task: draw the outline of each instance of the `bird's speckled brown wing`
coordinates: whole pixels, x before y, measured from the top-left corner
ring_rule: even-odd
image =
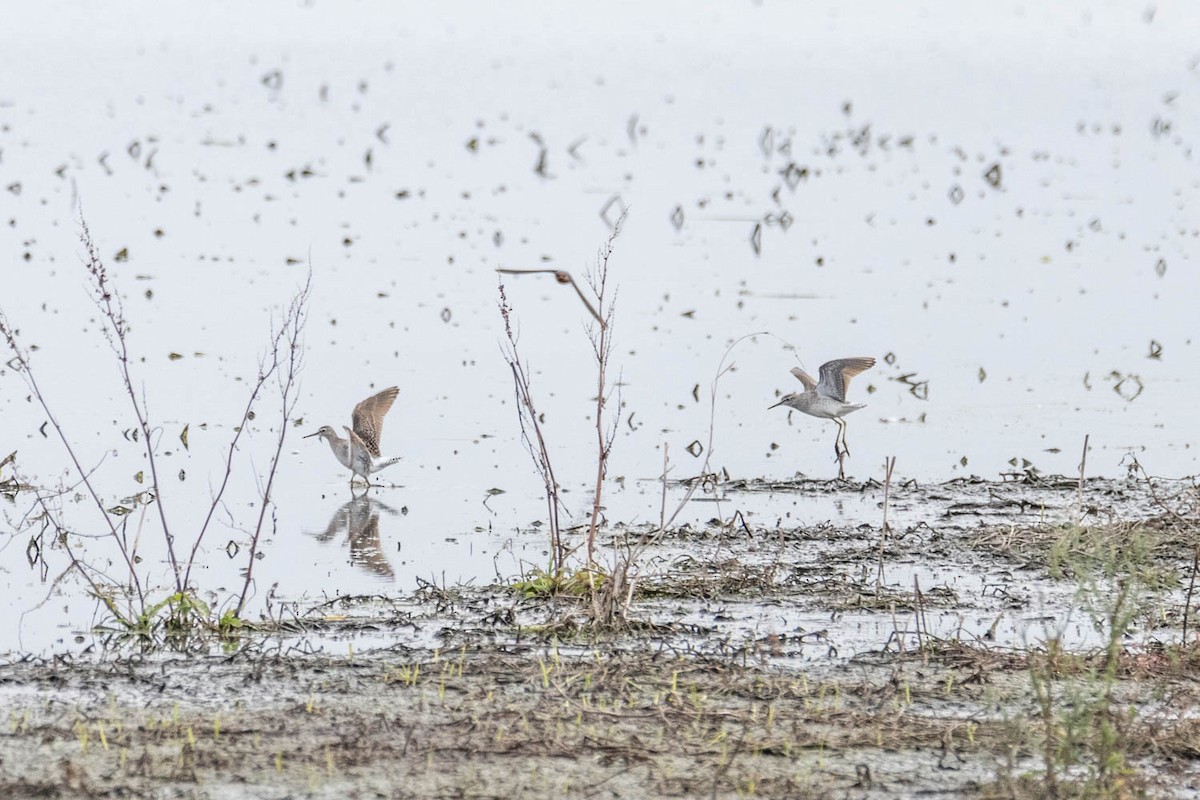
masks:
[[[352,430],[362,441],[367,450],[373,457],[381,456],[380,446],[383,418],[391,407],[398,394],[398,387],[393,386],[378,393],[359,403],[354,409],[352,415]]]
[[[872,367],[875,363],[875,359],[867,357],[854,357],[829,361],[822,365],[819,370],[820,380],[817,386],[818,393],[835,399],[842,402],[846,402],[846,392],[851,378]]]

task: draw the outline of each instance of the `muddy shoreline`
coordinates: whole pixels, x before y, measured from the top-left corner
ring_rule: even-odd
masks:
[[[788,497],[819,494],[876,507],[880,486],[836,482],[732,483],[717,487],[725,518],[672,530],[646,550],[631,619],[618,628],[589,626],[586,606],[575,596],[528,597],[509,588],[425,585],[408,596],[337,597],[188,655],[110,643],[46,660],[10,657],[0,668],[0,696],[8,713],[0,755],[0,795],[16,797],[821,797],[1037,797],[1056,778],[1063,796],[1087,796],[1103,783],[1108,796],[1188,796],[1200,786],[1200,669],[1193,635],[1183,638],[1196,531],[1192,481],[1076,480],[1027,476],[1023,480],[895,487],[889,498],[889,532],[869,523],[766,526],[730,510],[744,491]],[[1114,793],[1099,757],[1119,761],[1125,793]],[[647,536],[649,531],[615,526],[609,546]],[[1100,728],[1121,744],[1115,752],[1096,751]]]

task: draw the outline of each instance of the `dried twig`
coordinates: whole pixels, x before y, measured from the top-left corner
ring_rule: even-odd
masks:
[[[93,300],[100,309],[106,323],[105,334],[117,357],[122,381],[144,443],[144,448],[151,477],[154,499],[174,576],[177,593],[184,590],[183,575],[174,544],[174,537],[167,519],[155,454],[155,447],[149,422],[144,390],[140,401],[130,368],[130,357],[127,340],[128,326],[120,299],[108,278],[107,269],[100,257],[95,243],[85,222],[81,222],[81,237],[86,253],[85,267],[92,281]]]
[[[498,286],[501,316],[504,322],[507,345],[502,351],[512,371],[522,440],[543,482],[546,499],[552,556],[552,566],[555,572],[561,572],[567,555],[561,539],[559,516],[560,505],[559,488],[534,402],[528,372],[519,355],[516,336],[511,325],[511,310],[508,305],[503,282],[499,281]]]
[[[625,603],[617,610],[622,618],[627,616],[632,599],[635,580],[630,577],[630,573],[639,562],[647,550],[660,540],[690,502],[696,491],[702,487],[715,484],[716,478],[711,472],[711,458],[713,453],[716,422],[717,392],[720,381],[734,366],[729,357],[738,344],[763,332],[745,334],[731,343],[723,354],[711,383],[709,397],[710,401],[707,443],[704,451],[705,457],[700,469],[700,476],[688,482],[685,492],[669,516],[666,513],[666,492],[669,470],[669,459],[667,447],[664,442],[664,460],[662,477],[663,493],[659,527],[636,545],[626,544],[624,556],[614,568],[614,580],[627,587]]]
[[[296,400],[295,389],[302,360],[301,337],[310,282],[295,296],[260,368],[260,374],[226,458],[226,476],[193,543],[186,565],[177,558],[174,534],[164,507],[157,463],[155,439],[162,431],[151,427],[145,395],[135,384],[128,341],[129,327],[118,296],[85,223],[81,235],[86,252],[84,264],[89,276],[93,299],[102,313],[104,334],[117,359],[122,383],[136,419],[134,440],[143,446],[151,478],[150,499],[155,505],[175,583],[175,591],[170,597],[149,605],[144,578],[139,574],[137,552],[141,532],[135,532],[132,544],[126,533],[127,518],[118,525],[101,499],[92,479],[94,470],[84,470],[79,455],[56,418],[33,373],[27,351],[19,344],[18,333],[0,312],[0,334],[14,355],[11,362],[21,373],[57,435],[107,530],[104,537],[112,540],[129,574],[125,597],[127,610],[119,610],[108,586],[119,583],[108,577],[102,568],[77,556],[71,540],[87,535],[67,530],[60,522],[60,511],[49,506],[47,493],[37,491],[37,500],[44,522],[54,527],[56,541],[62,544],[72,568],[81,575],[91,591],[121,623],[144,636],[160,609],[167,608],[175,621],[198,616],[208,619],[208,607],[196,598],[189,580],[200,546],[229,481],[233,457],[243,430],[252,416],[251,409],[269,378],[274,374],[280,389],[282,421],[263,492],[258,521],[252,535],[246,578],[235,613],[242,613],[250,585],[259,540],[263,531],[286,432]]]
[[[65,571],[56,579],[55,584],[69,572],[73,571],[78,573],[88,585],[93,596],[107,603],[107,595],[96,581],[96,577],[105,577],[101,571],[88,565],[77,556],[71,546],[69,532],[61,526],[58,515],[48,504],[49,497],[60,497],[76,487],[69,487],[50,494],[39,490],[35,494],[34,502],[36,507],[41,509],[40,520],[44,530],[48,527],[53,529],[53,539],[62,546],[67,555],[69,564]],[[135,570],[130,572],[131,580],[136,590],[138,599],[138,609],[129,608],[126,612],[126,618],[130,619],[144,608],[144,600],[139,580]],[[108,579],[115,586],[116,581]],[[30,482],[22,479],[23,484]],[[110,611],[115,610],[109,605]]]
[[[77,453],[51,409],[38,383],[27,352],[20,344],[17,333],[0,311],[0,332],[14,356],[14,360],[23,378],[48,419],[81,481],[108,530],[108,534],[114,542],[127,568],[140,603],[144,603],[144,591],[130,552],[121,534],[91,481],[91,472],[83,468]]]
[[[885,543],[890,534],[891,530],[888,520],[888,515],[890,496],[890,490],[896,458],[892,456],[885,460],[885,471],[883,513],[883,519],[879,545],[879,553],[876,582],[876,588],[877,592],[881,589],[884,581],[884,565]]]
[[[1085,436],[1081,458],[1079,465],[1079,473],[1077,495],[1077,500],[1079,511],[1081,521],[1084,515],[1084,485],[1087,455],[1089,447],[1090,434],[1086,434]]]
[[[259,397],[269,380],[278,370],[281,364],[280,354],[284,346],[288,348],[288,367],[299,369],[299,335],[302,331],[306,317],[306,310],[312,282],[311,264],[304,284],[293,299],[279,327],[272,333],[270,351],[260,359],[258,376],[244,407],[240,422],[235,427],[235,432],[227,448],[224,471],[220,485],[214,495],[204,520],[194,540],[185,570],[184,586],[190,585],[190,576],[198,551],[217,509],[221,504],[233,470],[234,455],[243,433],[247,430]],[[281,399],[285,407],[284,420],[278,433],[276,457],[271,461],[269,468],[272,478],[277,467],[278,453],[287,429],[287,422],[294,399],[285,394]],[[294,374],[287,379],[294,382]]]
[[[928,631],[927,624],[925,620],[924,603],[924,597],[919,585],[919,578],[914,574],[915,621],[917,637],[918,651],[925,654],[925,641],[928,637]]]
[[[1140,475],[1155,505],[1163,512],[1170,517],[1185,531],[1192,531],[1198,523],[1194,520],[1186,518],[1159,495],[1153,481],[1135,456],[1130,455],[1131,463],[1128,467],[1130,474]],[[1198,572],[1200,572],[1200,542],[1195,542],[1193,549],[1192,569],[1186,594],[1181,635],[1181,643],[1186,646],[1192,603]],[[1194,485],[1192,491],[1200,492]]]
[[[264,362],[268,367],[260,372],[260,383],[265,382],[270,375],[276,375],[280,402],[279,432],[276,437],[274,450],[268,467],[266,484],[259,505],[259,514],[251,540],[245,577],[235,614],[240,617],[245,605],[258,552],[258,547],[268,508],[272,508],[272,488],[279,466],[283,447],[297,400],[297,381],[303,362],[302,336],[307,315],[306,310],[311,283],[311,268],[306,283],[293,299],[273,338],[271,350]],[[281,357],[281,344],[286,345],[286,357]]]
[[[550,274],[554,276],[558,283],[571,285],[592,316],[603,327],[606,322],[581,289],[569,272],[563,270],[545,269],[518,269],[500,268],[495,271],[501,274],[519,275],[524,274]],[[620,220],[610,237],[609,244],[611,250],[611,243],[620,231]]]
[[[625,216],[623,212],[599,254],[596,271],[588,276],[589,284],[595,294],[603,315],[599,320],[599,330],[590,333],[597,370],[597,386],[595,424],[597,440],[597,468],[592,511],[587,534],[587,565],[590,571],[594,566],[595,539],[600,515],[603,483],[612,446],[615,440],[620,410],[619,389],[617,400],[617,413],[611,426],[607,431],[604,425],[604,412],[608,399],[606,382],[612,344],[611,328],[614,317],[614,305],[611,300],[606,304],[609,259],[613,251],[613,245],[621,230]],[[587,304],[586,298],[580,293],[581,298]]]
[[[1182,645],[1186,646],[1188,639],[1188,630],[1190,618],[1190,614],[1198,572],[1200,572],[1200,541],[1193,546],[1193,556],[1190,576],[1186,594],[1182,625],[1181,640]]]

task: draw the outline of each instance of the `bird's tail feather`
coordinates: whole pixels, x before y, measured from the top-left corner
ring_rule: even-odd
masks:
[[[401,457],[393,457],[391,458],[385,459],[375,462],[372,466],[371,472],[374,473],[393,465],[401,461]]]

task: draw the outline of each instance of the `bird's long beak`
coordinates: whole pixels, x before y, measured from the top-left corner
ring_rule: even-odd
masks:
[[[311,434],[309,434],[302,437],[303,438],[311,438],[320,435],[320,431],[318,431]]]
[[[780,400],[780,401],[771,406],[768,407],[768,410],[772,409],[781,405],[784,405],[785,401],[784,400]]]

